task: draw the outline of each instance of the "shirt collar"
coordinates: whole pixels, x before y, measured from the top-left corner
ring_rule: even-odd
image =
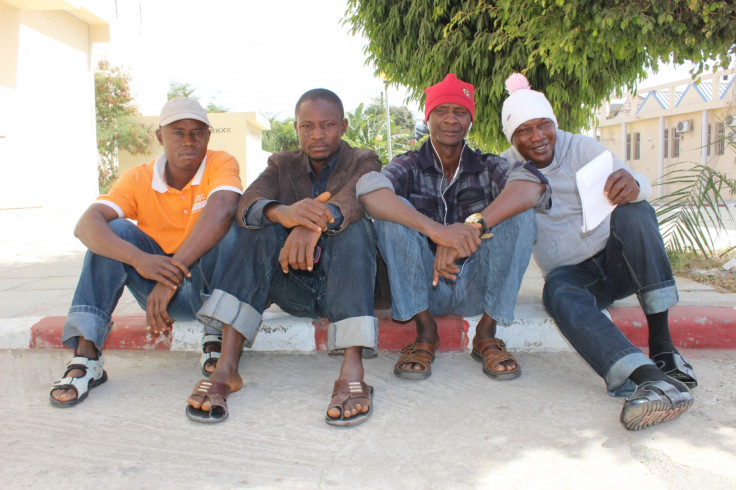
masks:
[[[459,172],[467,172],[476,173],[482,170],[479,159],[476,154],[477,152],[473,150],[463,141],[464,147],[460,159]],[[435,168],[441,171],[439,167],[435,162],[435,156],[430,139],[427,139],[420,149],[419,152],[419,165],[422,169]]]
[[[156,160],[153,167],[152,189],[163,194],[169,191],[169,187],[166,182],[165,175],[165,168],[167,161],[165,153],[162,153]],[[199,185],[201,181],[205,169],[207,156],[206,154],[195,175],[188,185]]]
[[[329,169],[330,173],[334,168],[338,160],[341,153],[341,145],[340,148],[333,159],[332,158],[325,167]],[[305,155],[308,174],[310,174],[317,177],[317,175],[314,171],[311,164],[309,157]]]

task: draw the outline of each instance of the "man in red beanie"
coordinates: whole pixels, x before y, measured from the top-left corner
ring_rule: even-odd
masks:
[[[483,364],[483,372],[497,380],[512,379],[521,375],[521,368],[502,340],[495,338],[496,323],[512,323],[517,294],[532,251],[536,230],[532,206],[549,207],[547,179],[532,164],[519,162],[512,165],[498,155],[481,153],[466,146],[465,139],[475,116],[474,87],[449,73],[443,81],[426,89],[425,116],[431,135],[418,151],[410,151],[393,159],[382,171],[365,174],[358,183],[357,193],[367,212],[374,217],[379,249],[387,265],[391,292],[393,317],[400,321],[415,320],[417,330],[416,341],[403,349],[394,370],[395,376],[411,379],[424,379],[431,375],[431,364],[440,341],[434,316],[449,314],[468,316],[482,315],[476,327],[471,356]]]

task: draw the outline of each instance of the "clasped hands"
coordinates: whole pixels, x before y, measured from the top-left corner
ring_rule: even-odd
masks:
[[[432,286],[438,286],[440,276],[451,280],[456,280],[460,270],[455,261],[460,258],[468,257],[474,253],[481,244],[480,233],[481,227],[480,223],[456,223],[446,226],[438,224],[435,230],[429,238],[437,245],[433,267]]]
[[[148,329],[154,334],[167,334],[171,329],[173,322],[167,311],[169,302],[181,284],[184,277],[191,277],[188,267],[179,260],[173,257],[141,252],[132,265],[141,276],[157,282],[147,299],[146,316]]]

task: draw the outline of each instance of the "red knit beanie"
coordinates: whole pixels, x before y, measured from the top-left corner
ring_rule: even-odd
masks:
[[[475,110],[474,95],[474,86],[457,78],[455,74],[449,73],[442,82],[425,89],[426,96],[425,105],[425,121],[427,121],[431,112],[438,106],[444,104],[454,104],[459,105],[467,109],[470,113],[471,117],[471,121],[474,121]]]

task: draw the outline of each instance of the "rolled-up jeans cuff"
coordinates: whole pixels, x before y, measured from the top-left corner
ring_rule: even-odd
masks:
[[[370,356],[376,353],[377,349],[378,331],[378,319],[372,316],[362,316],[349,318],[328,324],[327,339],[327,344],[328,352],[332,353],[343,350],[346,348],[359,346],[364,348],[363,356]]]
[[[205,325],[221,331],[224,324],[229,325],[245,337],[245,346],[252,347],[260,325],[262,316],[250,305],[240,301],[237,297],[216,288],[197,313],[197,319]]]
[[[679,297],[677,289],[673,281],[668,281],[671,285],[664,287],[660,287],[652,290],[648,290],[640,293],[640,303],[645,314],[654,314],[666,311],[673,306],[679,301]]]
[[[78,344],[79,336],[94,343],[100,353],[102,351],[103,345],[112,328],[113,323],[100,313],[98,309],[90,306],[76,306],[71,308],[64,325],[61,339],[62,343],[68,347],[76,350]]]
[[[639,351],[626,355],[614,363],[605,376],[605,380],[608,388],[608,393],[612,396],[627,396],[634,392],[627,386],[627,382],[631,373],[641,366],[649,364],[654,366],[654,363],[643,353]],[[631,382],[628,385],[634,386]]]

